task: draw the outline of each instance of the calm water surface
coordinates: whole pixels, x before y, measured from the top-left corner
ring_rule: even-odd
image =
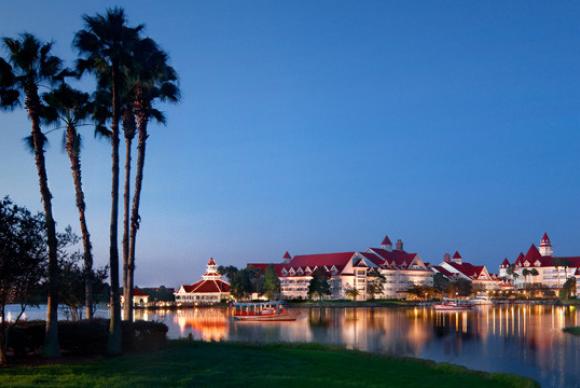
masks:
[[[463,365],[476,370],[509,372],[532,377],[547,387],[580,387],[580,338],[561,332],[562,327],[580,325],[580,309],[568,307],[515,305],[480,307],[476,311],[453,313],[441,313],[428,308],[297,308],[291,310],[300,314],[298,321],[279,323],[236,322],[231,319],[232,309],[220,308],[198,308],[175,311],[137,311],[136,318],[161,321],[169,325],[169,338],[187,337],[190,333],[195,339],[209,341],[214,340],[264,342],[313,342],[345,346],[347,348],[394,355],[415,357]],[[28,319],[35,318],[42,311],[30,310]]]

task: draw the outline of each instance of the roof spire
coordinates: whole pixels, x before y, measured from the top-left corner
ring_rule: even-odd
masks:
[[[389,251],[392,249],[392,243],[388,235],[385,235],[385,236],[382,242],[381,243],[381,247],[386,250]]]

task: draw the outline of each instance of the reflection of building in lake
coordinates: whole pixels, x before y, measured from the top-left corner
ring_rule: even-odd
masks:
[[[355,251],[334,253],[301,255],[291,256],[287,251],[283,256],[282,263],[267,264],[263,263],[251,263],[247,266],[264,270],[267,266],[272,265],[280,280],[282,297],[286,299],[307,299],[309,285],[315,271],[322,271],[328,276],[331,289],[331,299],[347,299],[347,290],[356,289],[358,296],[354,297],[359,300],[370,299],[369,288],[369,282],[377,281],[379,277],[374,274],[378,271],[384,278],[381,292],[377,292],[374,296],[378,298],[404,298],[407,290],[414,286],[424,286],[432,284],[432,272],[416,253],[409,253],[404,250],[402,241],[398,240],[394,250],[388,235],[383,241],[380,248],[370,248],[366,251]]]
[[[177,303],[181,305],[213,304],[230,299],[230,284],[222,279],[222,275],[218,273],[216,260],[209,258],[206,271],[203,275],[201,280],[190,285],[182,285],[174,295]]]
[[[227,309],[213,308],[194,308],[192,309],[180,309],[176,311],[174,320],[179,326],[181,336],[187,336],[190,332],[194,338],[206,341],[215,341],[228,339],[229,315]]]
[[[428,341],[432,336],[428,323],[429,319],[429,309],[421,308],[393,313],[393,310],[380,308],[347,308],[339,310],[334,310],[334,319],[340,328],[340,343],[345,344],[348,348],[392,354],[419,355]]]

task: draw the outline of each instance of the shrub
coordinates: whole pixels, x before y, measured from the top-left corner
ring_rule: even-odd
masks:
[[[164,323],[139,320],[134,322],[122,321],[122,329],[123,351],[135,351],[139,352],[144,351],[158,350],[165,346],[167,339],[166,335],[169,328]]]
[[[93,320],[69,321],[59,321],[58,328],[62,354],[85,355],[93,355],[106,354],[109,319],[95,319]],[[161,349],[166,343],[167,326],[160,322],[137,321],[135,322],[122,322],[123,346],[124,351],[149,351]],[[7,338],[7,348],[13,352],[16,357],[22,357],[31,354],[39,354],[42,349],[45,333],[45,321],[22,321],[9,328]]]

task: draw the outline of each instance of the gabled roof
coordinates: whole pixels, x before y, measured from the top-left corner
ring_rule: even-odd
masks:
[[[541,245],[551,245],[551,242],[549,237],[547,233],[544,233],[541,239]]]
[[[536,244],[532,244],[529,249],[525,256],[526,261],[527,260],[531,263],[536,262],[534,261],[539,260],[543,257],[542,256],[539,251],[535,245]]]
[[[355,252],[350,252],[328,253],[321,254],[299,255],[294,256],[290,262],[284,266],[289,267],[301,267],[310,266],[311,268],[315,266],[321,267],[322,266],[330,266],[334,265],[338,268],[342,268],[348,263],[349,259],[353,256]]]
[[[383,263],[377,265],[390,266],[395,266],[404,268],[408,267],[418,254],[414,253],[409,253],[402,250],[398,250],[388,251],[384,249],[380,248],[369,248],[370,250],[384,260]]]
[[[286,251],[283,256],[283,259],[291,259],[291,256],[289,252],[287,251]]]
[[[445,276],[445,277],[450,278],[454,276],[454,274],[443,267],[441,266],[432,266],[431,268],[435,269],[435,271],[440,273]]]
[[[209,259],[207,264],[210,265],[216,265],[216,263],[214,259],[212,258]]]
[[[462,258],[461,254],[457,251],[456,250],[452,257],[455,259],[460,259]]]
[[[370,261],[374,264],[378,266],[382,265],[384,263],[384,259],[383,259],[375,253],[373,252],[359,252],[360,256],[361,255]]]
[[[183,285],[184,290],[189,293],[219,293],[230,292],[230,285],[226,282],[222,280],[217,279],[215,280],[202,280],[195,283],[191,285]]]
[[[501,266],[504,267],[508,267],[510,264],[509,260],[506,258],[502,261]]]
[[[392,245],[392,243],[389,237],[388,238],[388,234],[387,236],[386,234],[382,242],[381,241],[381,245],[387,246]]]
[[[150,295],[138,288],[134,288],[133,291],[133,296],[148,296]]]
[[[477,266],[470,263],[464,262],[461,264],[459,264],[455,262],[448,262],[447,264],[451,266],[464,275],[471,278],[478,278],[481,274],[483,271],[485,267],[483,266]]]

